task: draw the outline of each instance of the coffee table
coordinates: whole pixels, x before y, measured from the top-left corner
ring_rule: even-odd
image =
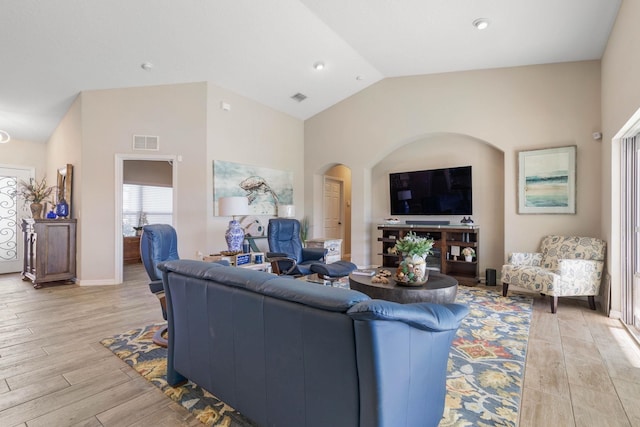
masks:
[[[442,304],[447,303],[453,303],[455,299],[457,291],[458,283],[455,278],[434,271],[430,271],[428,280],[423,286],[417,287],[413,287],[397,285],[393,277],[388,277],[389,284],[376,283],[372,283],[373,277],[353,274],[349,274],[349,280],[350,288],[361,292],[369,296],[374,299],[381,299],[401,303],[430,302]]]

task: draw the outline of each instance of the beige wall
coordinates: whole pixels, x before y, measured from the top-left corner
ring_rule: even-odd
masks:
[[[0,166],[8,166],[30,168],[34,168],[37,180],[46,177],[48,185],[55,185],[56,179],[56,175],[51,175],[47,173],[46,165],[47,149],[46,144],[22,140],[13,139],[7,143],[0,144]]]
[[[640,13],[640,2],[633,0],[623,0],[619,13],[602,60],[602,114],[603,132],[602,173],[603,198],[601,207],[602,217],[602,233],[609,243],[608,251],[607,268],[611,276],[611,308],[613,312],[621,312],[620,259],[620,184],[620,180],[627,178],[619,175],[620,143],[611,140],[640,107],[640,50],[640,28],[636,20]]]
[[[504,168],[503,152],[489,145],[462,135],[452,134],[434,134],[400,147],[380,161],[372,170],[372,213],[374,218],[384,218],[389,216],[389,173],[407,171],[472,165],[473,183],[473,213],[472,218],[476,224],[481,225],[480,236],[480,247],[478,252],[479,270],[482,278],[486,268],[500,269],[503,263],[504,245]],[[459,223],[463,216],[418,216],[409,215],[397,217],[402,221],[409,220],[448,220],[454,223]],[[373,238],[371,249],[373,264],[382,265],[382,257],[378,255],[382,248],[382,244]],[[374,223],[370,229],[374,236],[381,236]]]
[[[141,154],[132,150],[132,138],[134,134],[154,135],[159,137],[160,150],[142,154],[182,156],[182,162],[177,163],[177,210],[175,214],[176,227],[179,231],[179,253],[193,253],[194,248],[203,246],[206,239],[202,229],[206,221],[206,173],[204,160],[206,151],[206,84],[202,83],[82,92],[82,158],[81,163],[83,172],[80,204],[77,213],[82,229],[79,279],[81,284],[104,284],[113,283],[121,263],[115,259],[116,229],[115,194],[115,154]]]
[[[79,220],[78,253],[78,276],[81,284],[115,284],[120,262],[114,256],[119,241],[116,237],[115,186],[116,156],[173,156],[182,159],[177,162],[176,196],[178,208],[174,215],[179,236],[179,252],[182,258],[194,258],[197,252],[211,253],[225,248],[224,235],[229,220],[213,217],[212,161],[216,159],[259,165],[293,172],[294,182],[303,183],[303,122],[218,87],[201,83],[187,84],[92,91],[83,92],[73,105],[49,141],[47,167],[54,175],[57,168],[67,163],[74,163],[74,216]],[[154,135],[159,137],[160,151],[150,152],[132,151],[132,138],[134,134]],[[300,216],[304,215],[302,202],[304,198],[303,185],[294,185],[294,197]],[[220,110],[222,100],[232,105],[231,111]]]
[[[207,153],[205,166],[207,187],[206,204],[206,246],[198,248],[205,254],[225,250],[227,246],[224,237],[230,218],[224,217],[214,217],[213,202],[213,160],[221,160],[293,172],[294,186],[294,203],[296,207],[296,218],[304,217],[304,203],[305,198],[303,182],[304,156],[304,133],[302,121],[276,111],[229,91],[213,85],[209,85],[207,106]],[[268,216],[257,217],[266,228],[268,224]],[[231,107],[230,112],[220,108],[222,102],[228,103]]]
[[[12,139],[7,143],[0,144],[0,168],[6,166],[16,168],[32,169],[36,179],[41,180],[44,176],[49,187],[56,184],[56,175],[50,175],[46,173],[46,144],[43,143]],[[30,216],[30,208],[22,201],[18,201],[18,214],[19,218]],[[21,239],[23,235],[18,236],[18,250],[20,251],[22,247]],[[11,263],[18,271],[22,266],[18,266],[17,263]],[[20,230],[20,224],[18,224],[18,230]],[[9,265],[5,262],[5,268]],[[46,210],[42,215],[46,215]]]
[[[482,230],[504,229],[504,252],[490,258],[504,260],[510,251],[536,249],[543,234],[554,232],[600,236],[600,178],[602,143],[592,140],[592,132],[600,130],[600,61],[579,62],[386,79],[305,121],[305,206],[316,221],[322,216],[316,207],[322,199],[317,177],[330,165],[341,163],[352,170],[352,211],[353,215],[352,260],[359,265],[368,265],[374,260],[372,231],[388,212],[371,203],[387,190],[375,186],[372,170],[392,153],[405,145],[435,134],[457,134],[467,137],[466,143],[492,146],[504,153],[504,188],[481,189],[473,194],[478,207],[495,192],[504,191],[504,210],[502,215],[484,217],[478,223]],[[577,215],[518,215],[516,211],[517,195],[517,151],[561,146],[577,144]],[[442,163],[433,161],[433,167],[450,163],[443,158]],[[474,175],[484,176],[485,172],[474,170]]]

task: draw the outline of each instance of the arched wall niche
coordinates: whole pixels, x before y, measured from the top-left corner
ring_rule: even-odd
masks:
[[[381,243],[377,241],[378,234],[377,225],[390,216],[388,173],[471,165],[473,182],[473,220],[480,228],[479,272],[482,278],[486,268],[500,268],[504,261],[504,213],[505,209],[504,192],[504,152],[490,143],[468,135],[449,133],[433,133],[413,138],[385,155],[371,169],[371,198],[369,207],[371,215],[370,265],[381,265],[382,259],[378,254],[381,250]],[[452,224],[461,222],[462,216],[409,216],[399,216],[401,222],[408,220],[449,220]]]

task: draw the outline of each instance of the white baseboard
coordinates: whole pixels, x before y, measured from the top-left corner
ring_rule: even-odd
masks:
[[[619,311],[615,310],[610,310],[609,315],[610,318],[615,319],[621,319],[622,315],[623,314]]]

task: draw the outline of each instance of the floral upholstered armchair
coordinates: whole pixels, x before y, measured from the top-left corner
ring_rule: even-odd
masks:
[[[551,312],[556,314],[558,297],[563,296],[587,296],[590,309],[595,310],[595,297],[599,292],[605,258],[606,244],[603,240],[589,237],[563,236],[552,235],[543,237],[539,253],[512,253],[509,257],[508,263],[502,267],[503,296],[507,296],[508,288],[510,284],[550,296]]]

